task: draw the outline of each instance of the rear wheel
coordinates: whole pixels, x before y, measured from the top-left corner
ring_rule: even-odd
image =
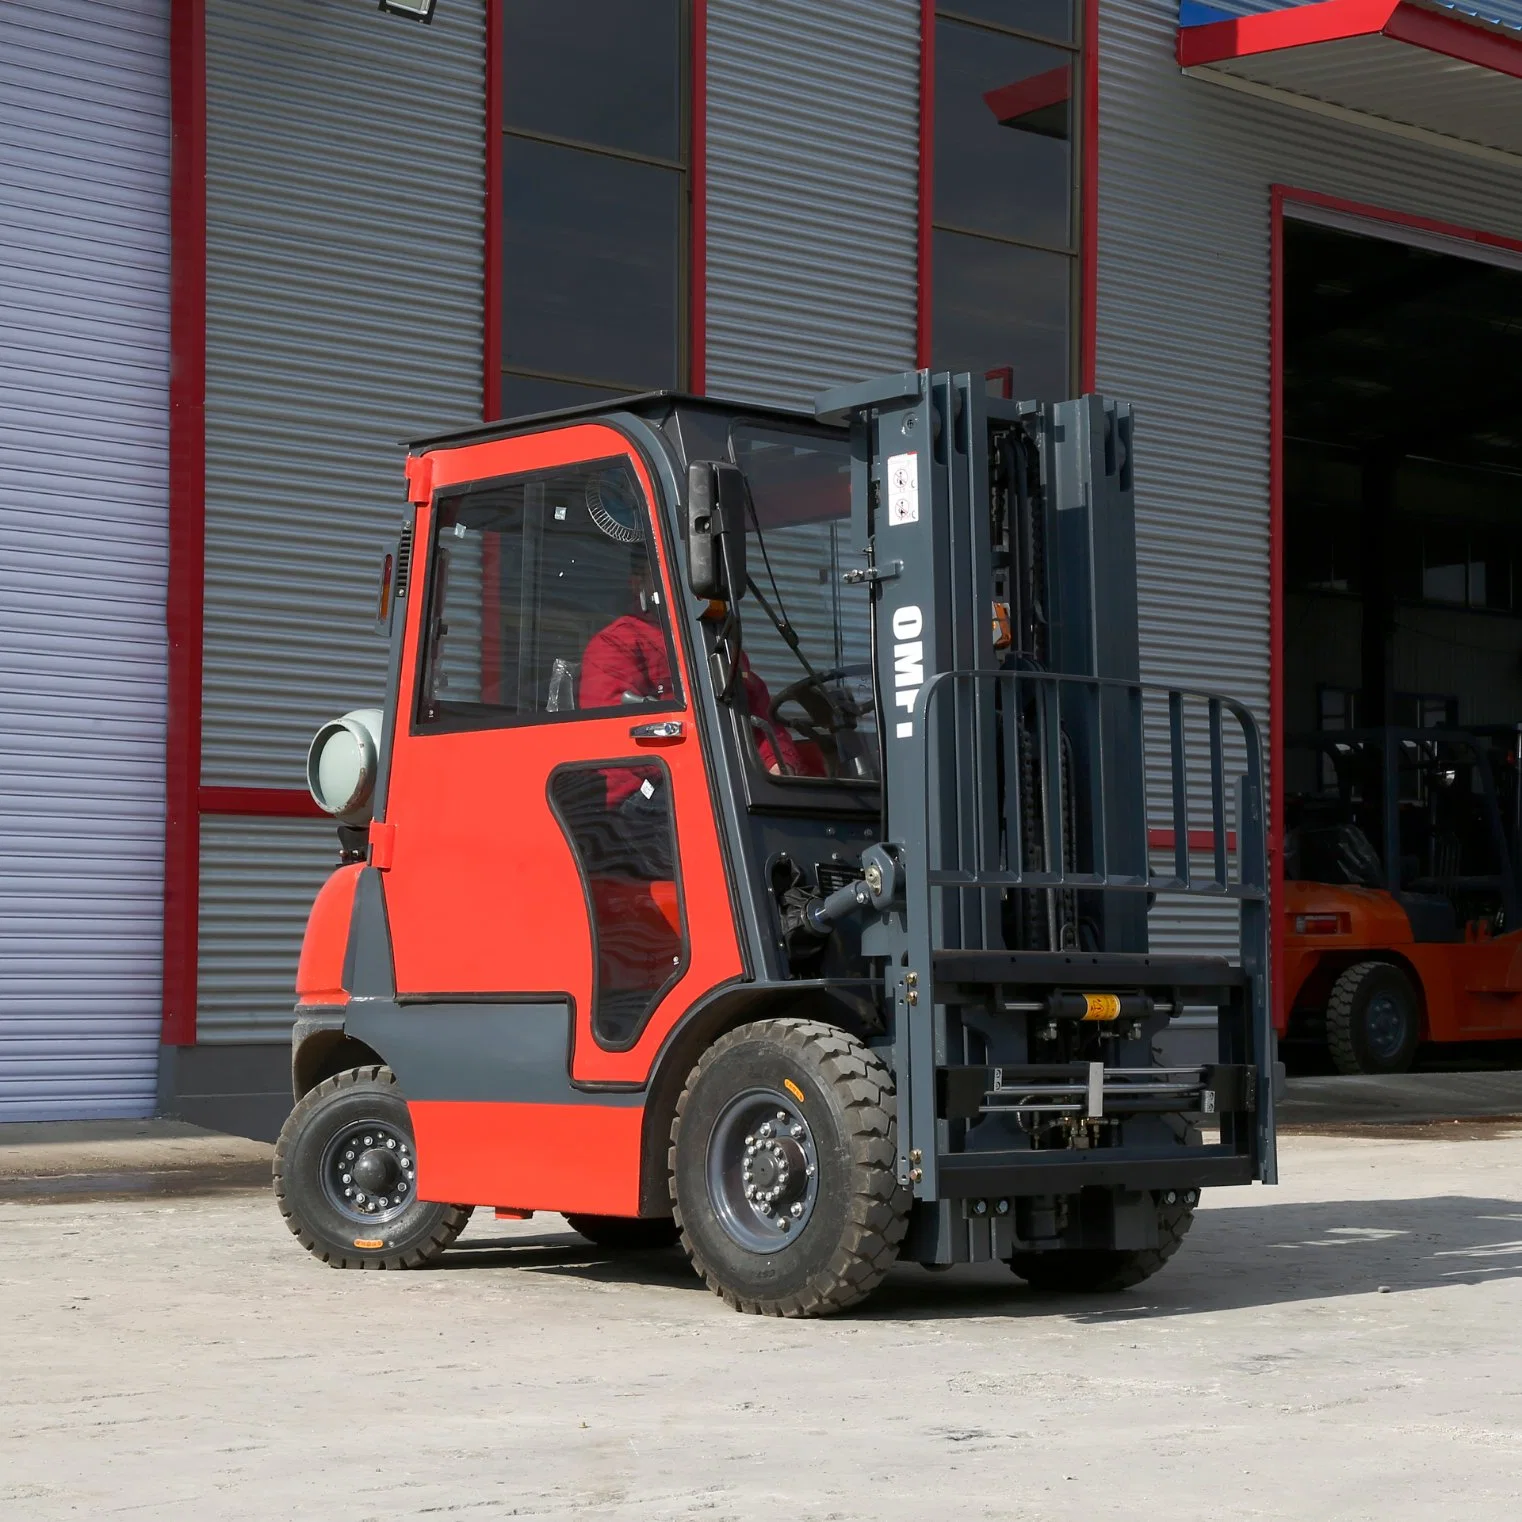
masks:
[[[1367,961],[1349,967],[1337,978],[1327,1002],[1326,1021],[1327,1045],[1337,1071],[1344,1074],[1392,1074],[1410,1070],[1419,1042],[1421,1021],[1417,994],[1405,972],[1387,962]]]
[[[1176,1252],[1192,1224],[1194,1210],[1176,1193],[1171,1203],[1165,1194],[1158,1205],[1159,1245],[1155,1248],[1135,1250],[1061,1249],[1045,1252],[1015,1253],[1010,1268],[1036,1290],[1045,1292],[1098,1293],[1122,1291],[1143,1282],[1159,1271]]]
[[[596,1245],[611,1251],[659,1250],[673,1247],[680,1238],[676,1222],[669,1218],[635,1218],[572,1214],[565,1217],[572,1229]]]
[[[345,1071],[316,1086],[291,1111],[276,1143],[273,1170],[275,1198],[290,1230],[312,1254],[333,1267],[387,1269],[419,1267],[435,1259],[455,1240],[470,1218],[471,1209],[417,1199],[416,1167],[409,1114],[390,1068],[373,1066]]]
[[[852,1036],[827,1024],[791,1018],[760,1021],[728,1033],[706,1052],[688,1079],[672,1128],[671,1167],[673,1209],[685,1249],[704,1281],[735,1310],[799,1318],[838,1312],[860,1301],[876,1287],[896,1258],[907,1227],[908,1192],[898,1184],[894,1094],[891,1078],[879,1058]]]

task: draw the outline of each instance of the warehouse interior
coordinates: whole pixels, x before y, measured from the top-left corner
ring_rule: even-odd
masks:
[[[1522,725],[1522,256],[1497,247],[1402,241],[1402,228],[1377,237],[1290,216],[1283,224],[1283,724],[1286,735],[1350,727]],[[1311,779],[1295,776],[1293,754],[1286,775],[1292,792]]]

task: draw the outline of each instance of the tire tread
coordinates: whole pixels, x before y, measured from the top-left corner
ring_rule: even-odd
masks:
[[[401,1254],[335,1253],[311,1232],[289,1201],[285,1185],[285,1171],[293,1129],[289,1118],[276,1144],[272,1166],[272,1175],[276,1202],[287,1227],[310,1254],[333,1267],[384,1270],[419,1268],[435,1260],[456,1240],[472,1215],[470,1207],[446,1206],[430,1236]],[[317,1084],[293,1107],[292,1119],[299,1119],[304,1111],[316,1110],[325,1098],[346,1088],[356,1088],[363,1084],[396,1086],[395,1074],[385,1065],[371,1065],[342,1072]]]
[[[793,1318],[836,1314],[864,1300],[881,1282],[897,1258],[908,1226],[909,1193],[896,1178],[894,1083],[882,1062],[851,1034],[824,1022],[792,1017],[761,1020],[727,1033],[710,1046],[692,1072],[678,1101],[670,1133],[669,1170],[673,1215],[692,1263],[711,1291],[737,1311]],[[847,1232],[826,1266],[802,1291],[773,1301],[742,1297],[723,1284],[705,1261],[684,1226],[676,1188],[677,1140],[689,1096],[706,1068],[728,1049],[759,1037],[770,1039],[811,1058],[819,1074],[843,1102],[850,1128],[849,1143],[859,1185],[848,1206]]]

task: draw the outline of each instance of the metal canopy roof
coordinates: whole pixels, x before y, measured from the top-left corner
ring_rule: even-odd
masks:
[[[1522,28],[1507,20],[1479,15],[1443,0],[1315,0],[1243,17],[1188,0],[1181,5],[1177,58],[1186,72],[1240,91],[1281,101],[1316,113],[1487,158],[1522,164]]]

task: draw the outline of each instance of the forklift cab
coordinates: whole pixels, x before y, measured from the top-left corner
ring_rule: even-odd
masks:
[[[550,1209],[609,1247],[682,1242],[707,1282],[737,1308],[803,1316],[845,1308],[867,1293],[901,1252],[928,1264],[1004,1260],[1030,1282],[1112,1287],[1148,1276],[1179,1246],[1203,1185],[1274,1180],[1261,770],[1256,726],[1242,705],[1212,694],[1144,690],[1138,677],[1130,409],[1095,397],[1051,405],[995,400],[971,377],[910,372],[833,394],[813,416],[659,392],[419,441],[407,461],[408,513],[391,564],[387,703],[323,727],[307,760],[313,797],[338,820],[346,858],[314,903],[298,971],[291,1115],[277,1150],[276,1190],[293,1231],[318,1255],[344,1266],[409,1266],[437,1256],[477,1205],[519,1215]],[[1241,958],[1150,954],[1145,915],[1159,892],[1239,906]],[[1164,1068],[1154,1044],[1173,1019],[1198,1006],[1219,1011],[1218,1061]],[[1145,712],[1157,722],[1172,870],[1150,864]],[[1193,1118],[1208,1113],[1217,1139],[1203,1144]]]

